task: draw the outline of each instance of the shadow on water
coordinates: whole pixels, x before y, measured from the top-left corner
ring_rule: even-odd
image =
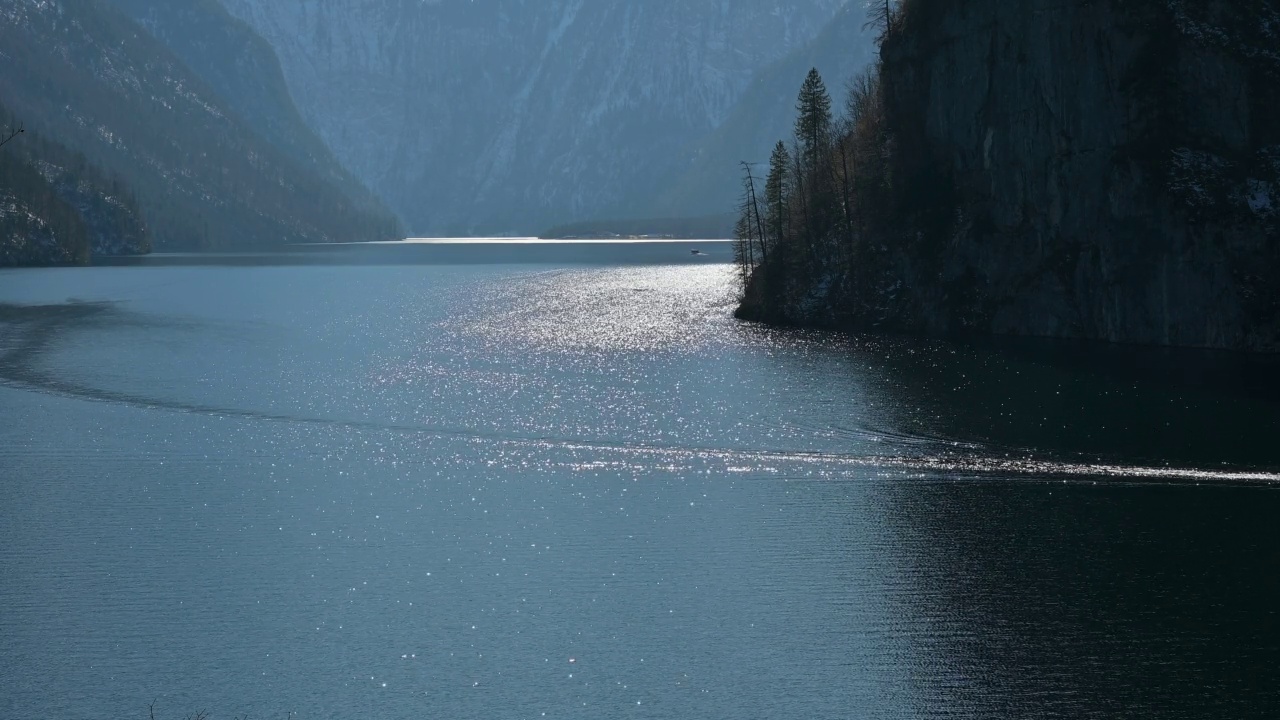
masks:
[[[293,414],[273,413],[208,404],[186,402],[146,395],[108,390],[72,380],[46,369],[41,361],[65,335],[89,328],[120,327],[161,322],[129,313],[108,302],[73,302],[61,305],[25,306],[0,304],[0,384],[77,399],[173,412],[261,421],[339,427],[357,430],[388,431],[446,437],[532,441],[537,438],[496,436],[485,437],[463,429],[402,425],[311,417]]]
[[[858,380],[840,399],[856,415],[860,400],[896,406],[865,421],[886,423],[905,436],[964,439],[986,457],[1037,457],[1019,473],[1001,465],[968,478],[951,466],[917,478],[919,482],[890,482],[876,486],[876,509],[893,539],[876,547],[891,558],[895,576],[887,584],[905,604],[893,634],[913,639],[908,663],[920,716],[991,718],[1272,718],[1280,704],[1280,544],[1274,531],[1280,495],[1266,483],[1226,487],[1206,481],[1219,475],[1125,483],[1143,467],[1204,468],[1280,467],[1280,402],[1275,385],[1280,359],[1236,354],[1017,340],[949,341],[850,335],[840,336],[742,326],[757,342],[808,350],[770,353],[765,375],[793,389],[824,365],[840,364]],[[1064,482],[1053,470],[1095,463],[1100,456],[1118,468],[1117,482]],[[838,505],[839,489],[813,483],[803,492]],[[850,538],[865,519],[849,512]]]
[[[1033,338],[993,337],[971,339],[966,342],[975,349],[998,352],[1020,361],[1058,367],[1071,371],[1119,381],[1154,383],[1167,388],[1181,388],[1188,391],[1211,392],[1241,398],[1280,403],[1280,356],[1193,348],[1169,348]]]
[[[33,369],[41,356],[45,354],[56,338],[79,327],[100,324],[113,316],[115,308],[111,302],[71,302],[64,304],[35,306],[0,304],[0,379],[26,383],[33,375]]]
[[[1127,458],[1130,462],[1184,464],[1208,467],[1239,466],[1280,467],[1280,395],[1280,358],[1198,350],[1135,347],[1028,339],[987,339],[959,344],[964,361],[934,369],[951,375],[935,386],[953,409],[957,431],[984,435],[990,441],[1043,450],[1056,456],[1069,455],[1106,458]]]
[[[1269,532],[1280,509],[1280,495],[1265,489],[1210,489],[1185,486],[1134,488],[1069,486],[962,485],[939,483],[885,488],[892,497],[888,521],[898,529],[899,547],[915,587],[908,600],[941,642],[918,660],[920,677],[932,678],[939,711],[977,717],[1078,717],[1265,718],[1280,706],[1280,614],[1274,602],[1280,595],[1280,549]]]
[[[1280,357],[1209,351],[1139,347],[1034,339],[941,340],[883,336],[841,335],[835,340],[803,330],[752,330],[753,334],[821,347],[827,356],[840,358],[891,403],[894,429],[905,436],[937,438],[980,447],[996,457],[1171,467],[1280,469]],[[802,372],[798,358],[781,353],[774,356],[784,375]]]

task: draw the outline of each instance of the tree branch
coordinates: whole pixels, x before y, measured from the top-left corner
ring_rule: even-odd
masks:
[[[25,132],[24,126],[19,125],[16,129],[12,130],[7,137],[0,141],[0,148],[7,144],[19,135]]]

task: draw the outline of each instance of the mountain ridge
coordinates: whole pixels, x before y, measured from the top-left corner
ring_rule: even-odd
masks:
[[[509,0],[362,3],[355,0],[279,3],[262,0],[219,0],[232,14],[248,23],[274,46],[300,111],[346,165],[396,210],[417,234],[534,232],[552,224],[592,217],[647,216],[654,187],[688,162],[688,149],[726,119],[759,70],[810,42],[848,0],[817,0],[792,6],[761,0],[735,3],[677,0],[639,4],[622,0],[559,0],[538,4]]]
[[[348,195],[373,207],[378,204],[368,189],[338,162],[332,152],[305,122],[294,104],[275,53],[270,44],[245,23],[230,15],[217,0],[106,0],[112,5],[135,21],[163,44],[223,99],[226,105],[267,141],[303,167],[337,185]]]

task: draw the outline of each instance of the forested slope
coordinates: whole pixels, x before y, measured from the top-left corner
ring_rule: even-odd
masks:
[[[364,200],[352,197],[330,179],[311,171],[268,141],[166,47],[118,10],[98,0],[0,0],[0,42],[10,65],[0,77],[0,98],[25,125],[83,155],[86,163],[131,188],[158,249],[215,249],[277,246],[283,243],[382,239],[397,236],[396,220]]]
[[[107,0],[131,18],[167,47],[218,96],[229,109],[265,140],[306,171],[328,181],[345,194],[375,214],[388,212],[364,185],[338,163],[332,152],[304,121],[292,100],[277,57],[269,44],[246,24],[230,15],[217,0]]]
[[[127,188],[88,163],[84,156],[29,131],[17,136],[0,150],[0,266],[85,264],[95,255],[141,254],[150,251],[151,239],[136,202]],[[0,105],[0,119],[8,115]],[[2,127],[16,127],[12,122]]]

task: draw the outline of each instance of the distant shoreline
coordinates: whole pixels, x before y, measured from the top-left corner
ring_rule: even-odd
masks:
[[[728,238],[700,238],[696,239],[663,237],[587,238],[571,237],[561,238],[525,237],[494,237],[488,238],[479,237],[475,238],[406,238],[401,240],[383,241],[328,243],[298,243],[287,247],[359,246],[452,245],[460,246],[473,245],[626,245],[649,244],[686,244],[693,243],[714,244],[719,243],[728,244],[734,242]]]
[[[702,264],[730,263],[732,259],[732,241],[716,239],[682,240],[548,240],[533,238],[425,238],[396,241],[292,244],[268,250],[259,249],[219,252],[154,252],[148,255],[95,258],[94,266],[114,267],[297,265],[358,265],[503,264],[576,266]]]

